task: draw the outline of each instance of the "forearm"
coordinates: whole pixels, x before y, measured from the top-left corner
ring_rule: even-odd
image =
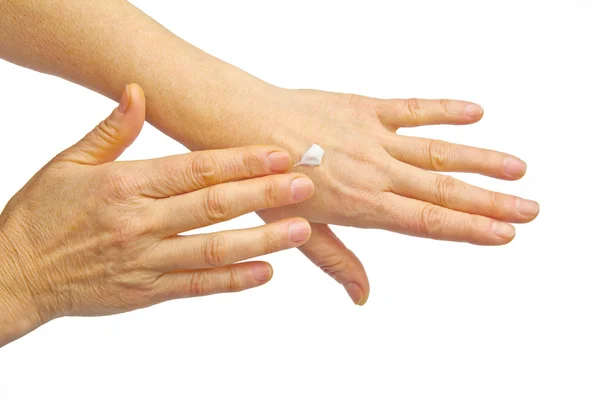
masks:
[[[238,117],[252,113],[261,98],[269,97],[274,88],[254,77],[202,51],[174,35],[128,2],[123,0],[50,0],[41,2],[33,0],[0,0],[0,57],[19,65],[64,78],[117,100],[125,84],[135,82],[143,86],[147,95],[147,120],[161,130],[192,149],[225,147],[253,143],[251,132],[242,133]]]

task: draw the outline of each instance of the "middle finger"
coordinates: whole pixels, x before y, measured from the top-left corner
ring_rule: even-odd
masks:
[[[523,199],[511,195],[490,191],[470,185],[450,176],[425,171],[410,165],[396,162],[392,170],[392,175],[390,179],[392,191],[397,194],[427,202],[458,211],[481,215],[508,222],[523,223],[533,220],[539,212],[539,206],[537,202]]]
[[[263,209],[287,205],[305,200],[311,196],[314,190],[314,186],[311,180],[304,175],[290,173],[221,184],[193,192],[155,201],[148,209],[148,216],[151,220],[151,228],[156,232],[165,236],[170,236],[183,232],[207,226],[243,215],[247,213]]]

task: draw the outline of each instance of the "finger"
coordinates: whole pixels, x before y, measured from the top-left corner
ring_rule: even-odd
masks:
[[[379,217],[373,227],[410,235],[440,240],[464,242],[480,245],[501,245],[509,243],[514,238],[515,230],[512,225],[486,217],[478,215],[474,215],[452,210],[418,200],[403,197],[388,192],[384,194],[378,210]]]
[[[308,199],[313,193],[315,187],[309,178],[301,174],[283,174],[251,179],[244,181],[225,183],[194,192],[156,201],[147,209],[148,217],[155,232],[168,236],[228,220],[253,211],[296,203]]]
[[[284,150],[271,146],[250,146],[237,148],[194,152],[152,160],[132,162],[132,165],[139,171],[140,179],[140,190],[144,196],[155,198],[163,198],[194,191],[221,183],[263,176],[270,174],[284,172],[290,168],[290,157]]]
[[[366,272],[363,265],[353,252],[346,247],[343,243],[332,231],[327,224],[311,224],[312,230],[311,239],[299,248],[305,256],[326,273],[335,279],[338,283],[342,284],[354,303],[358,305],[364,305],[368,299],[370,288]]]
[[[496,178],[510,180],[517,180],[524,176],[527,166],[523,161],[511,155],[495,151],[450,143],[438,140],[396,135],[385,135],[381,139],[382,144],[391,156],[400,161],[428,170],[448,172],[463,172],[476,173]]]
[[[434,125],[445,124],[458,125],[471,124],[480,120],[483,115],[483,109],[479,105],[463,101],[453,100],[438,100],[414,99],[407,99],[378,100],[375,104],[376,110],[382,124],[391,130],[396,130],[401,127],[412,127],[426,125]]]
[[[219,293],[236,292],[256,287],[264,284],[270,280],[272,276],[272,268],[268,263],[262,262],[248,262],[217,268],[180,272],[176,272],[165,274],[159,277],[154,284],[155,285],[156,297],[159,301],[164,301],[173,299],[203,296]]]
[[[268,224],[260,227],[207,234],[171,237],[163,240],[154,248],[148,258],[149,267],[162,272],[166,271],[196,269],[218,267],[235,263],[244,260],[286,249],[297,247],[305,243],[311,235],[311,227],[306,220],[299,218],[294,218]]]
[[[145,119],[145,98],[142,88],[135,84],[129,84],[122,95],[119,106],[115,109],[109,117],[99,124],[79,142],[59,155],[57,158],[91,165],[96,165],[114,161],[130,146],[140,133]]]
[[[311,223],[312,232],[311,237],[308,242],[299,248],[311,261],[325,272],[331,276],[343,286],[355,304],[360,305],[364,305],[369,297],[370,289],[369,282],[364,267],[360,261],[341,241],[326,224],[315,223]],[[280,209],[269,209],[258,212],[258,215],[266,222],[274,221],[281,217]]]
[[[524,223],[533,220],[539,212],[539,206],[536,202],[501,193],[490,191],[467,184],[450,176],[428,172],[406,164],[394,167],[390,187],[394,193],[404,196],[420,200],[454,210],[481,215],[508,222]]]

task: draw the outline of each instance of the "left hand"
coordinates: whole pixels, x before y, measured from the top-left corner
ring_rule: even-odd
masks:
[[[481,107],[464,101],[444,100],[382,100],[353,95],[307,90],[291,90],[275,89],[274,100],[260,118],[262,134],[267,136],[254,141],[274,144],[289,150],[294,164],[313,143],[319,144],[325,151],[322,165],[316,168],[298,167],[298,171],[309,175],[317,187],[310,201],[258,213],[268,222],[293,215],[305,217],[312,224],[312,238],[300,249],[317,265],[343,285],[356,304],[365,304],[369,291],[369,283],[363,266],[325,224],[331,223],[340,225],[383,229],[410,235],[436,239],[467,242],[480,245],[502,245],[510,242],[516,233],[511,223],[524,223],[532,221],[540,210],[536,202],[475,187],[449,176],[430,172],[470,172],[506,180],[518,180],[525,174],[526,164],[518,158],[504,153],[409,136],[395,135],[398,128],[440,124],[469,124],[479,121],[484,113]]]

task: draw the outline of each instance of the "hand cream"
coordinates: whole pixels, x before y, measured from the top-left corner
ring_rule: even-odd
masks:
[[[317,144],[313,144],[306,152],[302,157],[299,163],[295,164],[294,167],[299,166],[307,166],[314,167],[320,165],[324,154],[324,150]]]

